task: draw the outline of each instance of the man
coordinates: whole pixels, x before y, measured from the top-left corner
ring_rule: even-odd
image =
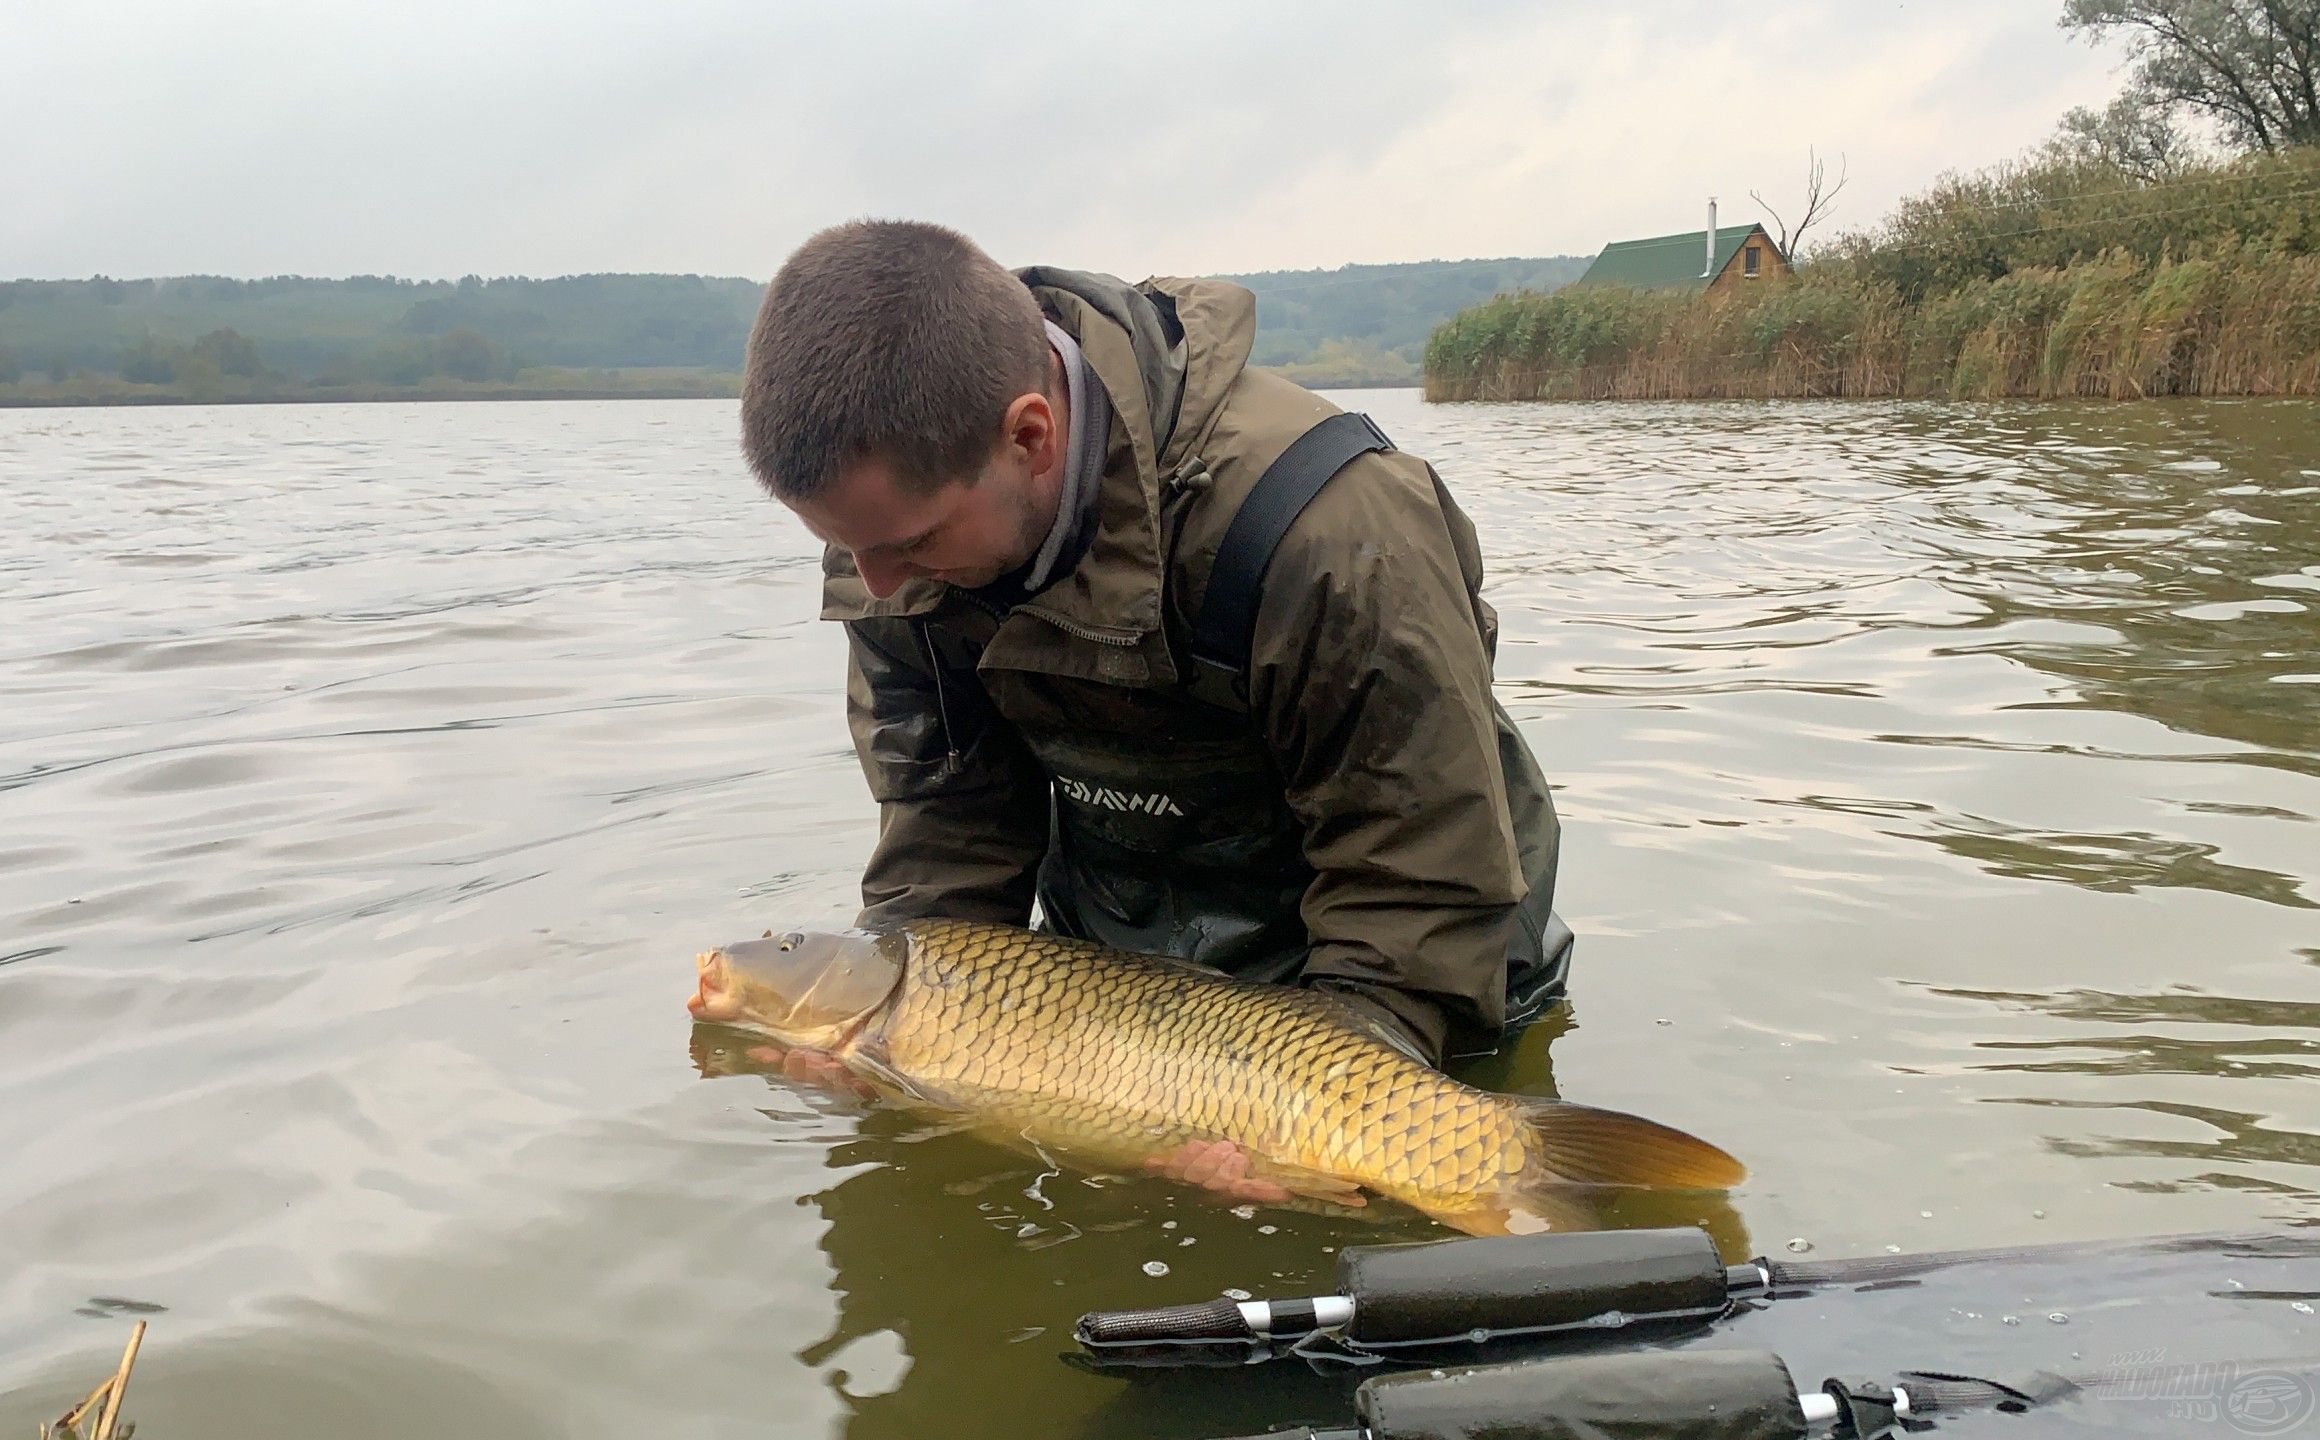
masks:
[[[1286,528],[1263,574],[1244,671],[1220,677],[1187,653],[1221,544],[1242,503],[1279,455],[1334,408],[1285,380],[1246,367],[1256,325],[1250,292],[1218,281],[1115,279],[1042,267],[1010,274],[955,232],[911,222],[859,222],[821,232],[790,257],[770,287],[750,342],[742,406],[743,448],[756,475],[826,545],[823,615],[847,625],[850,728],[882,822],[862,883],[865,926],[936,915],[1042,925],[1055,931],[1335,993],[1397,1044],[1430,1062],[1481,1050],[1561,993],[1571,934],[1550,910],[1559,832],[1544,777],[1490,689],[1496,615],[1478,598],[1481,564],[1473,528],[1426,463],[1395,450],[1371,451],[1342,466]]]

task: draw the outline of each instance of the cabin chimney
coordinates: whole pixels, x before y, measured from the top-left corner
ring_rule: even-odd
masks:
[[[1715,197],[1710,197],[1708,203],[1708,217],[1705,241],[1705,257],[1701,278],[1712,280],[1717,249],[1717,203]]]

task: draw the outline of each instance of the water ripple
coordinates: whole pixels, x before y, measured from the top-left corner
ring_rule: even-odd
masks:
[[[219,1436],[299,1374],[330,1433],[713,1431],[746,1414],[857,1439],[1007,1433],[1033,1407],[1062,1433],[1250,1433],[1298,1418],[1299,1391],[1188,1390],[1128,1423],[1118,1390],[1014,1339],[1159,1292],[1143,1265],[1166,1254],[1170,1295],[1325,1288],[1338,1245],[1432,1234],[1409,1216],[1242,1215],[1150,1180],[1101,1181],[890,1114],[829,1106],[700,1043],[679,1005],[695,949],[773,924],[844,925],[877,820],[845,738],[843,637],[815,621],[818,550],[746,477],[729,403],[240,407],[0,415],[0,586],[0,1154],[0,1432],[51,1417],[129,1305],[157,1305],[153,1432]],[[1346,397],[1435,464],[1475,521],[1487,554],[1502,693],[1555,784],[1566,828],[1561,906],[1581,934],[1571,1011],[1480,1071],[1496,1085],[1639,1110],[1731,1145],[1756,1178],[1708,1223],[1733,1247],[1804,1233],[1830,1255],[2320,1220],[2320,666],[2320,419],[2304,404],[1443,406],[1376,392]]]

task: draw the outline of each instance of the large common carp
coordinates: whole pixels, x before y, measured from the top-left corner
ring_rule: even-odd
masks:
[[[1522,1232],[1568,1225],[1574,1185],[1725,1189],[1745,1178],[1742,1165],[1719,1148],[1679,1131],[1618,1112],[1483,1091],[1454,1081],[1387,1044],[1352,1008],[1323,993],[1237,980],[1193,964],[990,924],[929,920],[881,932],[793,933],[733,944],[700,955],[692,1015],[831,1056],[877,1087],[1102,1164],[1138,1164],[1196,1141],[1228,1141],[1250,1154],[1254,1176],[1318,1199],[1360,1204],[1363,1191],[1390,1197],[1471,1234]]]

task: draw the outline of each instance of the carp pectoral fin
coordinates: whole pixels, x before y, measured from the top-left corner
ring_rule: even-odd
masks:
[[[1533,1136],[1534,1154],[1548,1172],[1542,1182],[1708,1190],[1728,1189],[1746,1180],[1746,1166],[1723,1150],[1685,1132],[1637,1116],[1558,1101],[1535,1101],[1522,1106]]]
[[[1359,1185],[1341,1177],[1251,1154],[1250,1178],[1274,1183],[1298,1196],[1342,1207],[1359,1208],[1366,1206],[1367,1198]]]
[[[879,1090],[889,1099],[905,1104],[941,1108],[940,1099],[889,1065],[882,1054],[859,1045],[847,1047],[842,1057],[850,1070]]]

